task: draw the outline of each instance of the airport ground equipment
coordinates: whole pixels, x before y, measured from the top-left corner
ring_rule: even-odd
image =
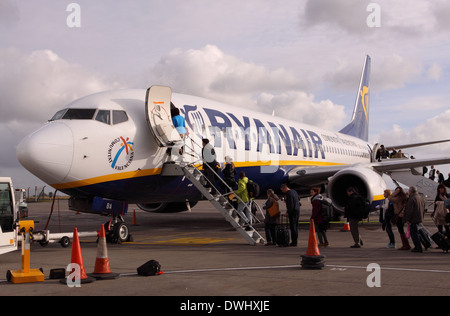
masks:
[[[47,246],[50,243],[55,243],[59,242],[63,248],[69,247],[72,239],[73,239],[73,232],[69,233],[52,233],[48,230],[44,230],[34,233],[33,236],[32,241],[38,242],[43,247]],[[99,232],[79,232],[78,234],[80,238],[87,237],[97,237]]]
[[[0,255],[13,251],[17,250],[18,244],[18,237],[16,225],[17,217],[17,210],[18,208],[15,199],[13,185],[11,178],[7,177],[0,177]]]
[[[31,238],[34,228],[34,221],[19,221],[19,231],[22,236],[23,241],[22,244],[22,270],[7,270],[7,280],[15,284],[39,282],[43,282],[45,278],[42,269],[30,269],[30,244]]]
[[[248,223],[245,215],[240,214],[229,199],[230,195],[234,194],[232,189],[221,179],[219,175],[215,174],[217,177],[227,189],[228,193],[222,194],[216,186],[208,180],[196,164],[181,162],[168,162],[163,165],[161,176],[178,176],[186,177],[201,193],[220,213],[246,240],[251,245],[264,244],[265,240],[252,225]],[[206,164],[204,165],[211,169],[209,171],[213,172],[215,171]],[[214,195],[210,192],[215,190],[217,193]],[[205,186],[209,183],[209,188]],[[255,203],[252,199],[250,203]]]

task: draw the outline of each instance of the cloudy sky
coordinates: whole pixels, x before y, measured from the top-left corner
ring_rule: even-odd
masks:
[[[0,0],[0,131],[2,138],[0,157],[0,175],[13,176],[17,187],[28,187],[39,182],[21,167],[16,158],[15,147],[22,138],[47,120],[62,106],[82,96],[105,90],[123,88],[147,88],[153,84],[169,85],[177,92],[197,95],[269,113],[275,110],[276,115],[339,131],[350,120],[365,54],[372,56],[370,141],[388,145],[446,138],[450,139],[450,109],[448,102],[450,91],[450,2],[442,0],[398,0],[394,1],[336,0],[149,0],[116,1],[112,0],[81,0],[75,1],[53,0]],[[450,146],[441,145],[411,152],[417,155],[446,155]],[[369,27],[368,21],[379,22],[379,27]]]

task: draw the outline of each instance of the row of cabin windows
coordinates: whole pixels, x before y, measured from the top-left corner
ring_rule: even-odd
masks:
[[[115,110],[109,110],[87,109],[76,109],[70,108],[59,111],[54,115],[50,121],[61,120],[61,119],[72,120],[94,120],[110,125],[114,125],[128,121],[128,116],[125,111]]]

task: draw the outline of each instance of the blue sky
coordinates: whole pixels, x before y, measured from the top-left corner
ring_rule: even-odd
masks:
[[[132,1],[92,0],[67,1],[61,0],[0,0],[0,131],[4,137],[0,159],[0,174],[14,176],[19,187],[35,181],[20,165],[15,157],[15,147],[20,139],[51,117],[57,109],[79,97],[104,90],[123,88],[146,88],[153,84],[170,84],[175,92],[192,94],[269,113],[275,110],[276,115],[335,130],[344,126],[351,117],[364,57],[368,53],[372,58],[370,141],[389,145],[445,138],[450,139],[449,122],[450,40],[450,3],[443,0],[422,1],[404,0],[390,1],[332,0],[183,0],[136,0]],[[380,9],[381,27],[371,28],[367,25],[369,3],[376,3]],[[81,27],[70,28],[67,24],[69,3],[79,4]],[[445,155],[450,146],[441,145],[408,152],[418,155]]]

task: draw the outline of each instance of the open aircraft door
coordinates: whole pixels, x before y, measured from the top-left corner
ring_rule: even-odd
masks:
[[[172,121],[171,110],[171,101],[172,91],[170,87],[160,86],[152,86],[147,90],[145,108],[146,106],[146,118],[149,124],[150,129],[159,145],[161,147],[173,146],[177,142],[181,141],[181,138]]]
[[[9,252],[16,250],[18,245],[17,238],[17,231],[14,227],[15,222],[17,214],[15,204],[12,182],[10,178],[0,178],[0,255]]]

